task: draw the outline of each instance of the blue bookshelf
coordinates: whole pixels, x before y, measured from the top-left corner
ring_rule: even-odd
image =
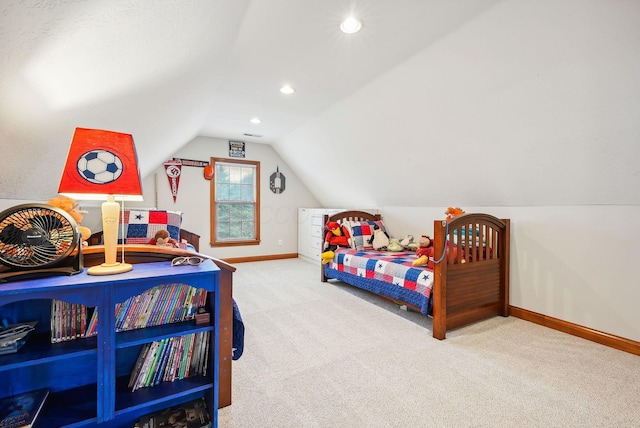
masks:
[[[204,397],[215,426],[217,426],[219,364],[218,359],[220,298],[219,287],[219,268],[210,260],[205,260],[201,265],[172,267],[170,261],[136,264],[131,272],[102,276],[90,276],[85,272],[71,276],[55,276],[0,284],[0,321],[11,324],[37,320],[36,330],[16,354],[0,355],[0,398],[42,388],[48,389],[50,394],[40,415],[36,427],[63,426],[71,427],[90,426],[131,427],[143,415],[199,398]],[[117,303],[138,295],[156,286],[177,283],[208,290],[206,305],[211,315],[209,325],[196,325],[194,320],[120,332],[115,330],[115,307]],[[195,376],[133,391],[127,387],[129,376],[141,349],[146,343],[201,332],[211,332],[206,376]],[[51,343],[51,299],[81,304],[98,311],[98,336],[80,338],[60,343]]]

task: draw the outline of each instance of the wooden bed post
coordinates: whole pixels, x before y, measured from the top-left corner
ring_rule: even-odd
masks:
[[[433,306],[433,337],[440,340],[445,339],[447,326],[446,325],[446,280],[447,260],[443,258],[442,263],[434,263],[434,280],[432,292]],[[434,221],[434,257],[437,261],[445,251],[446,229],[446,221],[440,220]]]
[[[501,271],[501,289],[500,289],[502,301],[501,310],[501,315],[507,318],[510,314],[509,307],[509,291],[510,273],[509,269],[510,263],[510,219],[501,219],[505,224],[504,230],[501,232],[500,247]]]

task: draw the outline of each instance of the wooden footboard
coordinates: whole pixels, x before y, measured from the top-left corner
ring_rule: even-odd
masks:
[[[497,315],[508,316],[510,230],[510,223],[509,219],[501,220],[486,214],[465,214],[449,220],[434,222],[434,246],[436,262],[434,268],[433,311],[433,337],[444,340],[446,331]]]
[[[200,253],[195,253],[199,256],[213,260],[220,269],[219,281],[220,295],[220,307],[219,380],[219,407],[224,407],[230,405],[232,400],[232,366],[233,318],[233,273],[237,268],[223,261]],[[125,261],[132,264],[165,261],[169,261],[175,257],[185,255],[195,255],[190,251],[168,247],[149,245],[142,245],[126,244],[125,249]],[[88,267],[104,263],[104,246],[100,245],[83,247],[83,256],[84,266]],[[118,261],[122,260],[120,255],[122,246],[118,246]]]
[[[434,266],[434,283],[432,292],[433,306],[433,337],[444,340],[447,331],[484,319],[498,315],[509,316],[509,278],[510,222],[507,218],[502,220],[487,214],[469,213],[447,220],[434,220],[434,249],[436,262]],[[380,215],[359,211],[347,211],[324,217],[324,221],[335,221],[339,223],[346,221],[375,221],[381,219]],[[324,266],[321,266],[321,282],[327,282]]]

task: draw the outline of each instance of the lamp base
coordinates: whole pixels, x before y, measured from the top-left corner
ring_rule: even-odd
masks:
[[[88,268],[87,273],[90,275],[107,275],[123,273],[131,271],[134,267],[130,264],[126,263],[117,263],[110,264],[104,263],[100,265],[95,266]]]

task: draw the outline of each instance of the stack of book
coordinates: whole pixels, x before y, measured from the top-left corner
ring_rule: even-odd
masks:
[[[197,399],[181,405],[170,408],[144,416],[134,425],[139,428],[177,427],[188,428],[208,428],[212,426],[212,422],[209,414],[206,408],[206,404],[204,399]]]
[[[153,386],[163,382],[171,382],[192,376],[207,375],[210,343],[210,332],[206,331],[178,337],[167,338],[159,341],[146,343],[142,347],[130,376],[128,387],[134,391],[140,388]]]
[[[115,309],[116,325],[117,332],[189,320],[194,318],[197,308],[203,306],[206,301],[207,293],[206,289],[197,289],[185,284],[170,284],[155,287],[142,294],[132,297],[123,302],[117,304]],[[98,311],[94,311],[86,332],[87,337],[97,334]]]

